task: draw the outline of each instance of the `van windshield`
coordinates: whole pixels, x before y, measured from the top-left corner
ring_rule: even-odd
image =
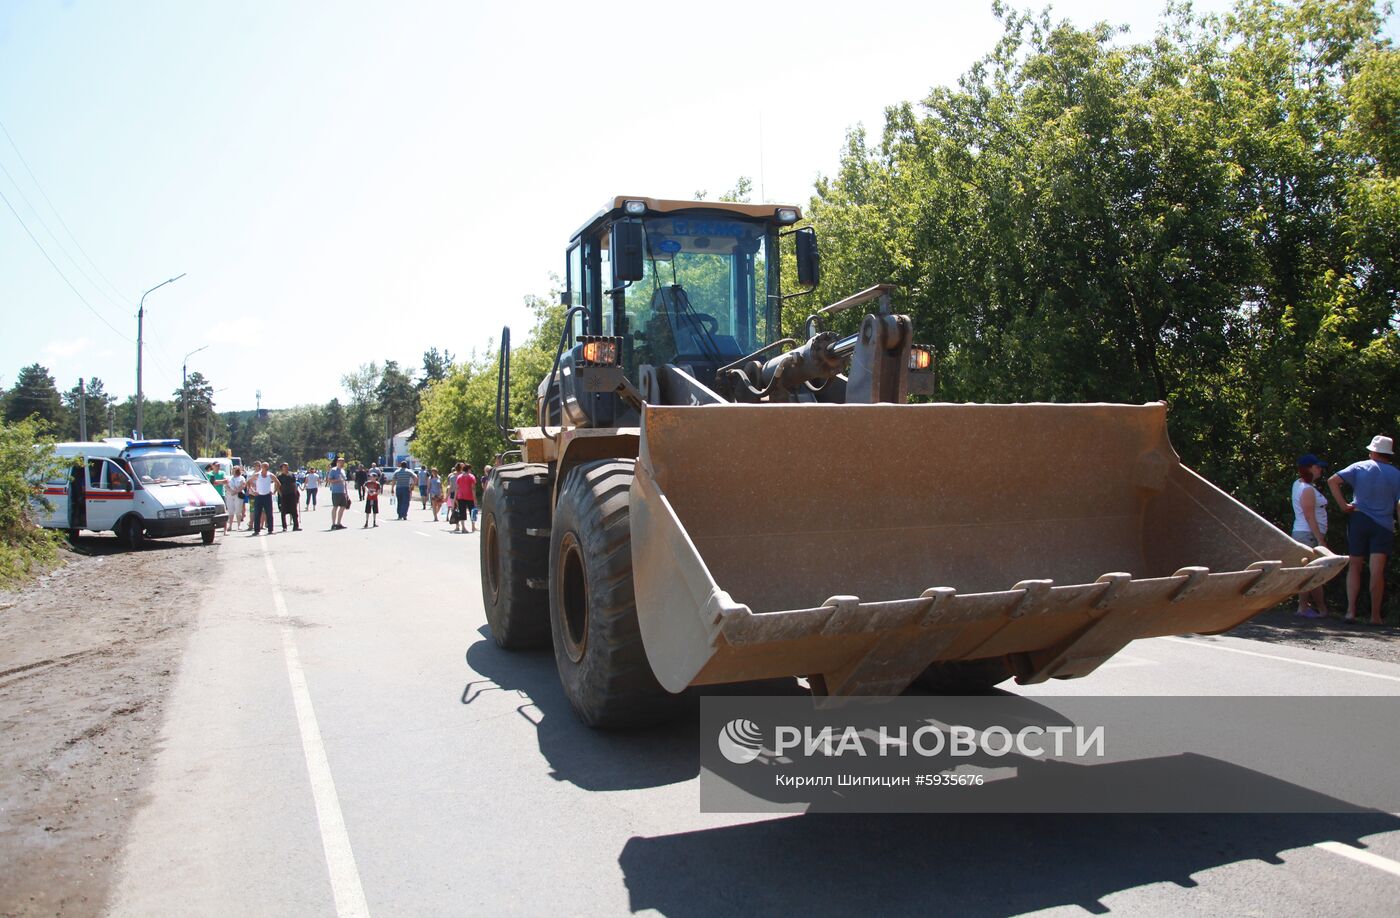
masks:
[[[139,480],[147,484],[185,481],[192,480],[206,480],[204,475],[192,459],[182,454],[146,454],[131,456],[129,460],[132,468]]]

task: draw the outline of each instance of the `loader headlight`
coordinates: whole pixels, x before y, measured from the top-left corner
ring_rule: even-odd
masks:
[[[630,215],[644,215],[647,210],[645,201],[637,200],[629,200],[624,202],[624,212]]]
[[[909,369],[912,371],[927,371],[932,369],[933,365],[933,356],[931,348],[923,346],[916,345],[911,348],[909,359]]]
[[[781,224],[790,224],[795,223],[798,219],[798,211],[793,208],[779,208],[776,212],[776,219]]]
[[[604,337],[586,336],[581,338],[582,345],[580,353],[583,363],[587,365],[606,366],[614,366],[618,364],[620,352],[620,338],[614,337]]]

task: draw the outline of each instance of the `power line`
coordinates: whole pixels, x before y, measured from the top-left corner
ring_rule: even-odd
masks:
[[[82,303],[102,322],[114,333],[129,343],[134,343],[132,339],[123,334],[114,326],[88,301],[63,272],[34,235],[3,192],[0,192],[0,201],[3,201],[40,252]]]
[[[21,186],[13,177],[1,162],[0,170],[16,189],[22,201],[45,232],[78,272],[96,291],[107,299],[120,307],[122,304],[117,301],[92,279],[53,232],[37,209],[33,205]]]
[[[69,238],[78,249],[88,263],[98,275],[117,296],[122,301],[120,305],[128,306],[132,305],[116,286],[101,271],[72,232],[52,202],[18,146],[2,121],[0,121],[0,132],[4,133],[32,181],[35,187],[43,198]],[[101,290],[94,282],[94,288]],[[91,284],[91,278],[87,278]]]

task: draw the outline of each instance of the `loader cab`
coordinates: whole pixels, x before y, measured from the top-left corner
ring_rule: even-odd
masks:
[[[640,366],[674,364],[708,384],[717,369],[780,338],[780,274],[777,255],[779,236],[801,217],[796,207],[618,198],[577,232],[567,253],[566,302],[586,309],[587,322],[576,316],[574,333],[622,337],[622,364],[629,378],[636,380]]]

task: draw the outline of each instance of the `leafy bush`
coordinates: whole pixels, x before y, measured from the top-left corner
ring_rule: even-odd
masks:
[[[42,422],[30,419],[12,423],[0,423],[0,587],[13,587],[33,573],[36,568],[54,563],[57,557],[58,531],[38,528],[32,521],[33,502],[36,497],[43,503],[42,482],[62,475],[62,463],[54,458],[50,448],[52,441],[45,436]]]

